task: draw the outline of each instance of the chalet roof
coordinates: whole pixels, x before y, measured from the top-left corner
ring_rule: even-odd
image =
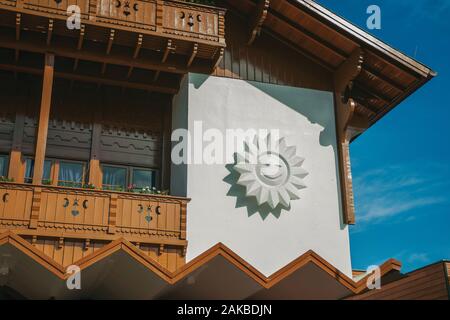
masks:
[[[280,39],[331,71],[336,71],[352,54],[357,48],[363,49],[364,57],[362,69],[354,83],[354,94],[357,104],[357,112],[367,117],[372,125],[437,74],[430,68],[400,52],[325,8],[312,0],[270,0],[262,30],[267,32]],[[258,0],[225,0],[231,7],[247,16],[253,16],[257,11]]]
[[[74,263],[81,268],[82,291],[69,291],[66,287],[67,274],[64,267],[46,255],[21,237],[12,232],[0,233],[0,254],[8,257],[13,263],[8,282],[13,290],[23,293],[27,298],[45,298],[54,297],[58,299],[94,298],[131,299],[309,299],[339,299],[365,291],[367,276],[355,282],[311,250],[307,252],[269,277],[266,277],[223,244],[218,244],[196,258],[175,272],[170,272],[125,239],[119,239]],[[399,262],[392,259],[380,266],[382,277],[398,273],[401,266]]]

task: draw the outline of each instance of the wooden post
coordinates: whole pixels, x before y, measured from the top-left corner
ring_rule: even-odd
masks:
[[[102,128],[101,119],[101,115],[100,111],[96,111],[94,119],[94,123],[92,132],[91,147],[91,151],[89,169],[89,183],[94,185],[98,189],[102,189],[102,171],[101,171],[99,155],[100,149],[100,143]]]
[[[9,168],[8,173],[8,177],[14,179],[15,182],[20,183],[24,183],[25,164],[22,158],[22,145],[24,130],[25,120],[25,116],[22,103],[20,105],[17,111],[15,119],[15,124],[13,138],[12,149],[10,155]]]
[[[50,111],[54,71],[54,54],[46,53],[45,56],[45,63],[43,79],[42,93],[39,120],[37,133],[36,146],[33,180],[33,184],[41,184],[43,175],[45,157],[48,128]]]

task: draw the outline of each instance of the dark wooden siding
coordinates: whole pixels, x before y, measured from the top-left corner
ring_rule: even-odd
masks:
[[[445,270],[449,267],[445,263],[441,262],[418,270],[408,274],[403,278],[383,286],[380,290],[375,290],[359,295],[348,298],[350,300],[445,300],[449,299],[448,292],[448,280]]]
[[[332,91],[332,76],[327,70],[290,47],[276,39],[272,36],[264,33],[257,37],[255,41],[251,46],[247,45],[248,36],[246,23],[242,18],[237,16],[233,11],[228,11],[226,19],[226,35],[227,47],[223,58],[213,75],[223,77],[290,86]]]

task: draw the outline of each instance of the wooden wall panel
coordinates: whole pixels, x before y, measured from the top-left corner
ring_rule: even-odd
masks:
[[[65,239],[60,247],[59,243],[59,239],[53,238],[38,238],[34,244],[35,247],[49,257],[53,259],[58,263],[65,267],[72,265],[81,259],[96,252],[96,251],[100,249],[107,244],[107,242],[95,241],[90,243],[89,247],[85,247],[85,242],[81,240],[77,240]],[[31,243],[33,243],[32,238],[28,237],[24,238]]]
[[[83,232],[104,234],[108,230],[109,210],[109,203],[110,199],[108,194],[104,193],[93,193],[86,191],[68,191],[65,193],[60,192],[56,189],[43,189],[41,197],[41,209],[39,215],[39,221],[38,225],[42,230],[55,231],[60,231]]]
[[[180,239],[181,217],[181,206],[178,202],[163,201],[159,202],[155,201],[150,201],[144,197],[135,195],[120,194],[117,203],[117,232],[126,235],[137,237],[146,237],[150,236],[159,237],[167,239]]]
[[[406,277],[383,286],[380,290],[375,290],[356,296],[349,298],[351,300],[445,300],[449,299],[447,284],[448,280],[445,274],[444,264],[441,262],[410,273]]]
[[[228,11],[226,18],[226,35],[227,47],[223,58],[213,75],[218,76],[259,82],[332,91],[333,89],[332,77],[331,73],[324,68],[318,65],[290,47],[277,40],[273,36],[263,33],[257,37],[255,41],[251,46],[247,45],[248,35],[242,30],[247,30],[246,22],[235,15],[232,11]]]
[[[26,186],[20,187],[9,187],[3,184],[0,188],[0,228],[5,227],[14,227],[16,228],[28,226],[30,221],[32,200],[33,193],[32,188]]]

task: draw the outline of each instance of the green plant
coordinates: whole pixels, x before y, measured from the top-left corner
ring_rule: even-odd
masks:
[[[14,182],[14,179],[13,178],[9,178],[4,176],[0,176],[0,182]]]
[[[138,192],[142,194],[157,195],[168,195],[170,191],[166,190],[165,191],[157,190],[155,187],[151,188],[147,186],[143,188]]]
[[[45,185],[52,185],[52,180],[48,179],[44,179],[43,181],[42,179],[42,184]]]
[[[82,188],[85,189],[94,189],[96,188],[94,184],[88,183],[87,184],[83,184]]]

